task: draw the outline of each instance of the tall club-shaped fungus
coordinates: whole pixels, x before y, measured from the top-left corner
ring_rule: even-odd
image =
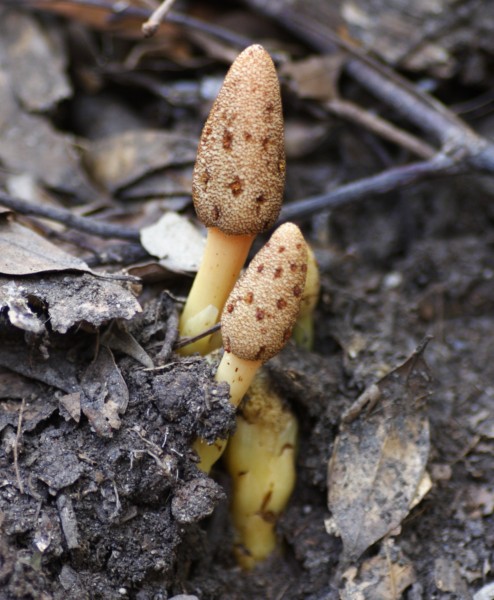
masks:
[[[208,229],[207,240],[203,260],[192,287],[180,320],[180,332],[183,337],[196,336],[217,322],[229,293],[237,280],[255,236],[273,226],[280,212],[285,178],[285,163],[282,110],[279,84],[273,61],[261,45],[252,45],[242,52],[231,66],[203,129],[199,144],[193,178],[193,201],[198,216]],[[183,355],[198,352],[205,354],[212,349],[209,336],[187,346],[182,351]]]
[[[270,239],[250,263],[245,273],[236,284],[226,302],[221,319],[222,333],[225,351],[216,374],[216,380],[229,382],[230,387],[230,400],[234,406],[238,406],[251,383],[258,368],[282,349],[290,337],[298,315],[307,272],[307,245],[298,227],[291,223],[285,223],[274,232]],[[218,440],[210,446],[201,440],[196,440],[194,447],[200,456],[200,468],[207,473],[223,452],[227,440]]]

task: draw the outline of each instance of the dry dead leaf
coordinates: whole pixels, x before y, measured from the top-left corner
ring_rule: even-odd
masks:
[[[57,408],[53,394],[44,394],[41,386],[35,382],[23,376],[4,368],[0,368],[0,433],[8,424],[13,428],[17,428],[21,406],[20,399],[26,400],[22,413],[22,431],[31,431],[37,427],[40,422],[50,417]]]
[[[26,14],[4,10],[0,10],[0,61],[7,69],[14,94],[26,110],[36,112],[42,112],[52,110],[58,102],[67,98],[72,94],[71,86],[66,75],[67,61],[67,56],[63,49],[60,37],[55,29],[45,30],[30,16]]]
[[[307,59],[295,62],[289,62],[283,65],[280,70],[280,74],[290,79],[292,88],[300,98],[305,98],[327,102],[338,96],[337,87],[338,80],[345,58],[342,54],[333,54],[324,56],[314,56]]]
[[[89,180],[81,166],[76,140],[73,136],[56,131],[46,118],[41,116],[33,115],[23,111],[13,94],[9,73],[0,67],[0,143],[0,161],[5,169],[18,173],[28,173],[36,180],[51,188],[81,199],[98,197],[98,192]]]
[[[29,349],[29,360],[26,360],[26,345],[25,336],[21,334],[16,337],[13,333],[8,336],[4,336],[0,345],[0,365],[29,379],[41,382],[69,393],[77,392],[80,388],[77,376],[77,365],[74,361],[68,360],[66,350],[52,348],[48,350],[42,344],[33,344]]]
[[[62,416],[67,420],[72,419],[79,424],[81,413],[81,392],[75,392],[71,394],[65,394],[59,398],[59,409]]]
[[[0,277],[0,309],[8,309],[8,320],[15,326],[26,331],[40,333],[46,330],[47,324],[54,331],[64,333],[75,324],[85,322],[97,326],[116,318],[128,319],[142,310],[133,293],[111,277],[93,273],[83,261],[68,254],[31,230],[13,221],[9,213],[1,213],[0,218],[0,274],[7,277]],[[36,279],[25,275],[41,275]]]
[[[393,546],[392,540],[388,540],[378,555],[365,561],[358,571],[355,567],[349,568],[343,577],[347,581],[340,595],[341,600],[400,600],[404,591],[415,582],[416,578],[412,563],[405,557],[401,551]]]
[[[98,181],[109,191],[113,193],[139,180],[146,175],[168,167],[192,164],[195,160],[198,139],[172,132],[138,129],[107,137],[89,144],[85,153],[85,161],[94,178]]]
[[[85,262],[67,253],[30,229],[21,225],[11,218],[7,212],[0,216],[0,274],[17,276],[38,274],[45,272],[68,271],[92,272]]]
[[[154,364],[150,356],[125,327],[124,323],[120,321],[114,321],[108,329],[101,335],[100,343],[110,348],[121,352],[133,358],[140,363],[146,368],[152,369]]]
[[[429,452],[429,425],[426,412],[425,401],[431,391],[431,377],[422,355],[427,341],[412,354],[410,358],[372,386],[344,417],[328,468],[328,506],[331,512],[334,529],[341,537],[343,542],[343,564],[356,560],[368,547],[399,526],[408,513],[424,475]]]
[[[47,275],[38,279],[13,279],[0,278],[0,309],[8,307],[8,318],[12,324],[24,330],[39,333],[45,330],[48,324],[51,330],[60,333],[66,333],[74,325],[84,322],[97,327],[115,318],[129,319],[142,310],[134,295],[115,281],[110,281],[87,274],[59,274]]]
[[[150,254],[159,258],[160,265],[170,271],[180,273],[197,271],[203,256],[205,244],[205,239],[198,229],[192,225],[188,219],[173,212],[168,212],[156,223],[141,230],[141,244]]]

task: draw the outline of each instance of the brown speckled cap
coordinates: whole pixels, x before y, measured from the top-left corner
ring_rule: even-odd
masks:
[[[255,234],[270,228],[276,222],[281,206],[285,176],[285,161],[282,108],[278,78],[271,58],[261,45],[251,45],[240,54],[230,68],[204,127],[199,144],[193,179],[193,198],[196,211],[199,217],[207,227],[217,227],[229,235]]]
[[[236,284],[226,302],[221,319],[223,340],[225,351],[230,352],[243,359],[267,361],[281,350],[289,338],[298,315],[307,272],[307,245],[298,227],[291,223],[285,223],[276,230],[266,244],[253,259],[245,273]]]

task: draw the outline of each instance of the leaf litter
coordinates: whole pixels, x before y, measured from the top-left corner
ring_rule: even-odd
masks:
[[[426,340],[408,359],[366,390],[343,416],[341,426],[328,467],[328,506],[332,515],[328,528],[341,536],[343,544],[342,565],[346,565],[358,559],[367,548],[396,529],[408,514],[424,475],[430,449],[429,430],[426,401],[431,393],[431,376],[422,355],[427,344]]]

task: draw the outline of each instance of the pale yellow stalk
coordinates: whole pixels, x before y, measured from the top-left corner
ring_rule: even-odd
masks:
[[[308,350],[312,350],[314,341],[314,311],[318,301],[320,292],[320,277],[319,268],[314,253],[309,245],[308,248],[307,278],[304,288],[299,315],[293,329],[293,337],[297,345]]]
[[[238,417],[236,431],[230,439],[224,456],[227,467],[232,479],[231,513],[236,535],[235,552],[238,562],[243,568],[248,569],[271,554],[277,545],[275,528],[278,517],[286,506],[295,485],[295,456],[298,428],[296,419],[281,399],[271,388],[266,374],[259,371],[249,392],[249,398]]]

